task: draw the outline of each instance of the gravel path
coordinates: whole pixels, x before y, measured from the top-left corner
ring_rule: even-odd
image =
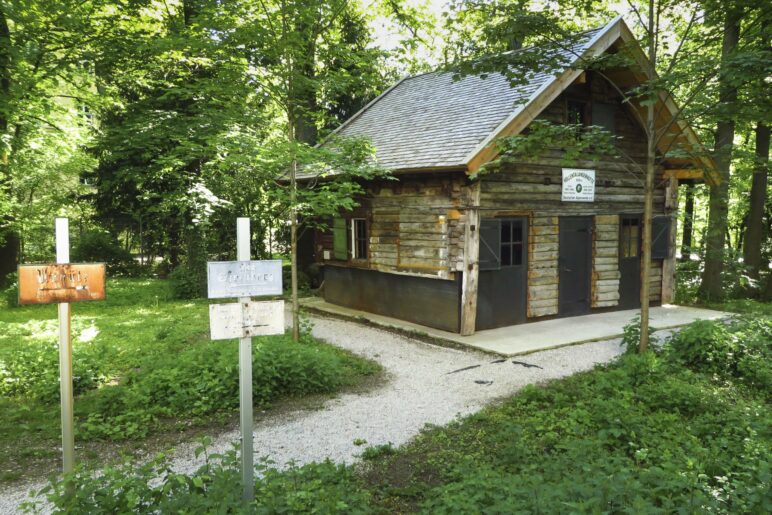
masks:
[[[495,356],[434,346],[378,329],[336,319],[313,318],[315,336],[382,364],[387,372],[386,383],[366,393],[347,393],[326,401],[318,410],[303,409],[271,417],[256,424],[254,446],[256,455],[269,457],[279,468],[292,461],[300,464],[327,459],[343,463],[353,463],[366,446],[390,443],[399,446],[413,437],[427,424],[444,425],[458,417],[475,412],[490,402],[513,393],[525,385],[562,377],[591,368],[597,363],[608,362],[621,353],[618,339],[555,349],[500,361]],[[29,491],[46,483],[40,482],[0,491],[0,514],[15,513],[19,503],[27,499]],[[182,444],[173,455],[173,467],[179,472],[193,472],[204,463],[194,455],[195,444]],[[239,438],[238,431],[231,431],[215,437],[210,452],[222,452],[230,449]],[[366,440],[367,445],[355,446],[356,439]]]

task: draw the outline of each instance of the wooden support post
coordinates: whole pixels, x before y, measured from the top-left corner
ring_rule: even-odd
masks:
[[[73,473],[75,460],[74,455],[73,381],[72,362],[71,323],[70,303],[58,303],[59,336],[60,391],[62,439],[62,469],[64,473]],[[67,218],[55,218],[56,249],[56,262],[62,264],[69,263],[69,226]]]
[[[242,337],[239,341],[239,366],[240,406],[242,486],[244,500],[251,501],[254,497],[254,471],[253,448],[253,402],[252,379],[252,337]],[[250,261],[250,218],[240,217],[237,220],[237,261]],[[242,297],[238,299],[242,307],[242,320],[244,320],[244,312],[250,301],[250,297]]]
[[[464,243],[464,268],[462,276],[462,288],[460,334],[465,336],[475,334],[479,270],[479,240],[480,218],[479,208],[480,202],[480,181],[475,181],[468,186],[469,195],[466,213],[466,221]]]
[[[678,179],[672,176],[666,189],[665,204],[665,212],[671,216],[671,223],[669,235],[668,249],[668,256],[663,262],[661,293],[661,304],[670,304],[674,302],[675,295],[676,251],[677,217],[678,199]]]

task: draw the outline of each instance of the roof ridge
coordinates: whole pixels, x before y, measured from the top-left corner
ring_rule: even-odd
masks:
[[[413,75],[409,75],[403,76],[399,82],[432,74],[438,74],[455,73],[451,70],[440,68],[429,71],[423,72]],[[483,57],[496,55],[496,56],[512,54],[543,46],[540,44],[534,44],[522,48],[489,54],[473,59],[472,61],[477,60]],[[593,32],[602,30],[614,23],[622,15],[618,15],[608,22],[602,25],[580,31],[572,34],[575,35],[587,35]],[[491,75],[496,74],[501,74],[501,72],[494,71],[496,72],[490,72]]]

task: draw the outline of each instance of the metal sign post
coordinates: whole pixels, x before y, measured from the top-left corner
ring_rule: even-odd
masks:
[[[243,496],[245,500],[254,500],[253,427],[252,359],[252,341],[251,336],[246,336],[239,339],[239,367],[240,397],[240,424],[241,428],[242,476]],[[250,219],[241,217],[237,219],[237,261],[250,261]],[[242,317],[243,317],[250,301],[250,297],[239,297],[239,303],[242,307]]]
[[[64,473],[73,472],[75,463],[74,450],[73,387],[71,327],[70,302],[101,300],[105,299],[105,263],[81,264],[69,264],[69,226],[67,218],[55,218],[56,263],[32,265],[18,265],[19,291],[19,303],[23,305],[58,303],[60,384],[61,421],[62,431],[62,469]]]
[[[248,501],[254,499],[253,425],[252,367],[252,336],[284,334],[284,300],[252,302],[250,296],[277,295],[282,294],[282,269],[280,260],[250,260],[250,220],[241,216],[237,221],[237,261],[227,262],[207,262],[208,298],[229,298],[238,297],[238,303],[210,304],[209,309],[211,339],[215,340],[239,338],[239,381],[241,444],[241,459],[243,498]]]
[[[60,383],[60,395],[62,435],[63,473],[71,473],[74,469],[74,428],[73,405],[72,353],[71,330],[71,319],[70,304],[66,302],[58,303],[59,339]],[[67,218],[56,218],[55,223],[56,249],[56,261],[60,264],[69,263],[69,226]]]

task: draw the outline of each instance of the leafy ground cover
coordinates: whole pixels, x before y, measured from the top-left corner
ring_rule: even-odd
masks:
[[[364,463],[350,468],[327,463],[313,464],[278,472],[261,463],[255,502],[245,507],[239,499],[238,470],[234,454],[214,458],[193,477],[170,473],[163,456],[141,468],[128,462],[95,479],[86,470],[47,487],[58,510],[68,513],[86,512],[287,513],[391,513],[396,512],[469,513],[769,513],[772,502],[770,458],[772,454],[772,419],[769,408],[772,379],[772,318],[755,315],[732,323],[698,322],[683,330],[656,353],[628,354],[611,364],[545,385],[527,387],[508,400],[445,427],[430,427],[402,449],[386,446],[366,449]]]
[[[141,445],[150,437],[173,434],[192,428],[226,424],[238,407],[238,350],[235,341],[209,341],[207,301],[170,301],[169,283],[160,280],[122,279],[109,281],[107,301],[73,304],[73,366],[77,444],[122,441]],[[60,434],[56,306],[5,307],[0,312],[0,430],[0,480],[17,480],[22,473],[56,468],[59,457],[58,449]],[[264,409],[280,397],[328,393],[350,386],[379,371],[378,365],[322,343],[305,333],[298,344],[286,336],[254,338],[253,388],[256,405]]]

